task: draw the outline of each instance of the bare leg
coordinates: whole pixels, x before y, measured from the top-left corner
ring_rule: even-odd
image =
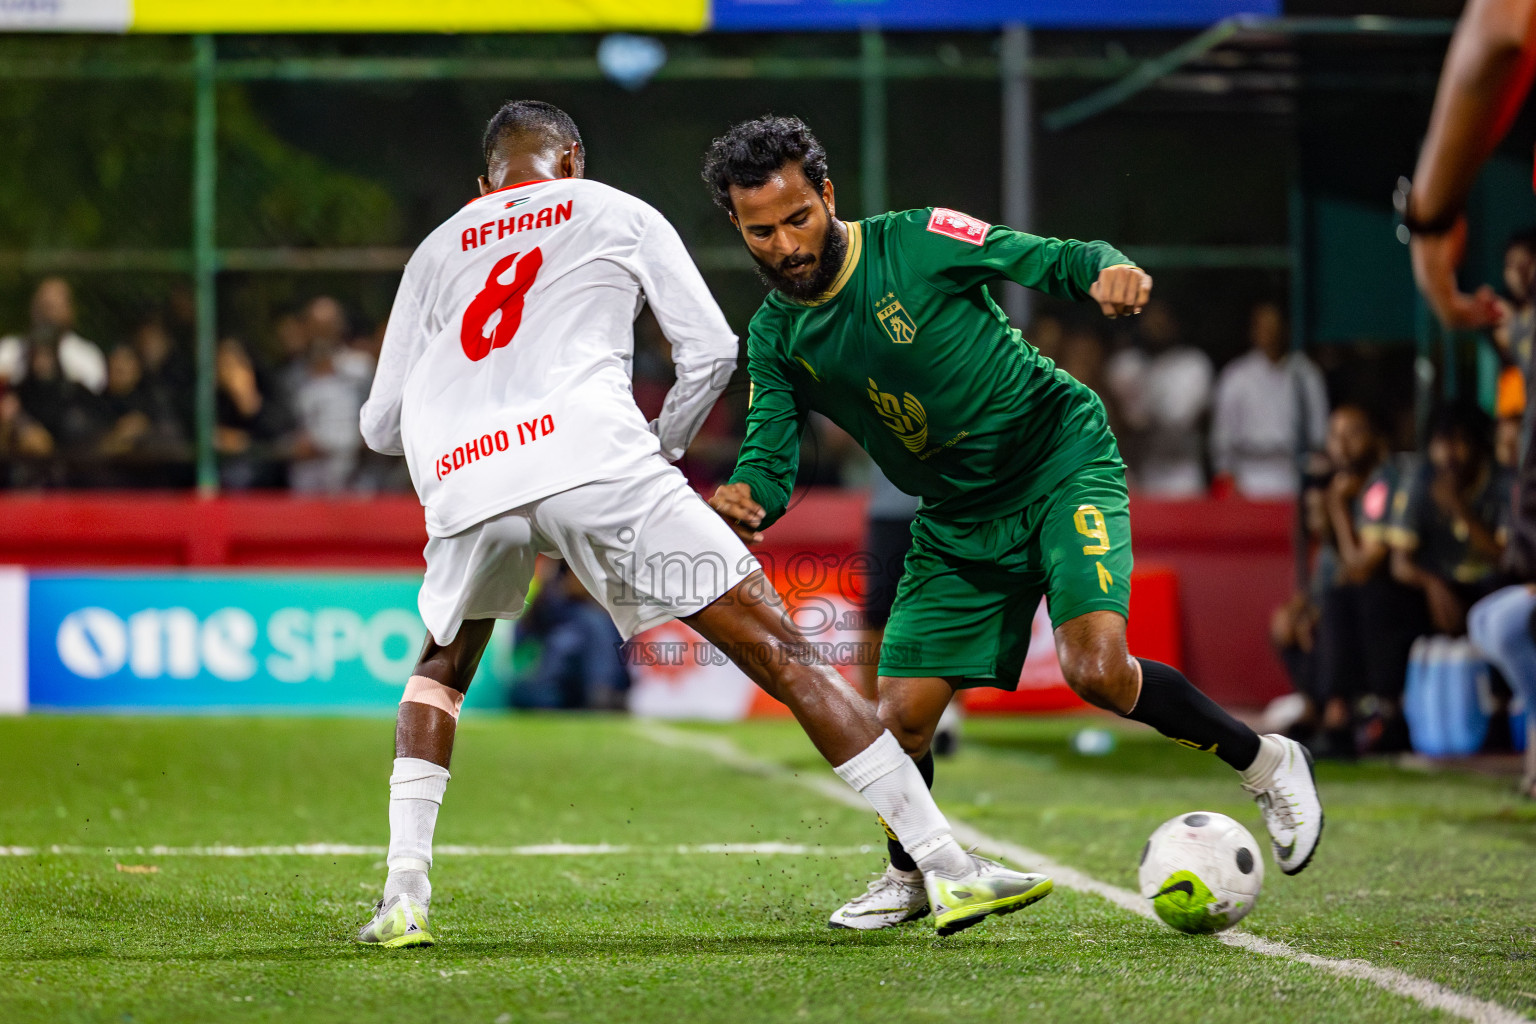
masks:
[[[1074,618],[1055,628],[1057,652],[1066,681],[1083,700],[1149,726],[1183,745],[1212,753],[1240,772],[1254,766],[1261,747],[1259,736],[1202,693],[1174,668],[1157,662],[1132,658],[1125,642],[1126,619],[1115,611],[1094,611]]]
[[[466,693],[495,625],[495,619],[464,621],[452,643],[441,647],[428,635],[408,688],[412,693],[398,706],[395,744],[396,757],[416,758],[449,768],[456,729],[457,714],[443,708],[441,697],[429,703],[412,698],[416,694],[432,695],[434,683],[457,693],[460,698]]]
[[[381,910],[392,906],[398,897],[409,896],[424,911],[430,901],[431,888],[428,876],[432,861],[432,841],[438,812],[447,784],[459,709],[494,625],[494,619],[463,622],[454,640],[444,647],[428,636],[397,713],[394,769],[390,778],[388,873]],[[386,927],[375,921],[368,928]],[[363,941],[382,941],[378,935]]]
[[[759,570],[711,605],[684,620],[734,660],[761,688],[787,705],[816,747],[844,780],[869,801],[925,871],[957,879],[974,870],[972,862],[954,840],[917,767],[883,726],[872,703],[817,655],[789,618],[775,591]]]
[[[928,752],[939,721],[955,693],[954,687],[946,679],[937,677],[898,677],[880,676],[879,681],[879,717],[881,722],[897,739],[907,753],[915,759],[922,759]]]
[[[833,765],[842,764],[870,746],[884,731],[876,715],[874,704],[817,655],[793,624],[775,590],[759,570],[748,577],[721,598],[684,621],[731,658],[757,685],[788,706],[819,752]]]

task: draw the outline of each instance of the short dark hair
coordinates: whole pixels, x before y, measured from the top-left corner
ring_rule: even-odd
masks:
[[[1505,252],[1515,248],[1522,248],[1536,256],[1536,227],[1529,227],[1512,233],[1505,244]]]
[[[1432,411],[1429,422],[1428,438],[1449,438],[1459,437],[1467,441],[1479,452],[1486,453],[1492,450],[1492,420],[1476,403],[1466,400],[1456,400],[1439,405]]]
[[[711,189],[713,201],[728,212],[733,212],[729,189],[732,185],[742,188],[759,188],[775,173],[789,163],[798,163],[811,186],[819,193],[827,177],[827,155],[823,146],[803,121],[794,117],[779,117],[771,115],[738,124],[712,142],[705,156],[702,176]]]
[[[573,119],[561,109],[549,103],[537,100],[513,100],[505,103],[489,121],[483,137],[483,154],[488,165],[494,161],[497,152],[506,140],[523,136],[529,136],[548,147],[581,143],[581,135]]]

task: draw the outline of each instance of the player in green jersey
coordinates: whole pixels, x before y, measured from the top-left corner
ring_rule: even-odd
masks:
[[[798,118],[769,117],[736,125],[706,155],[704,177],[772,289],[749,326],[747,351],[752,390],[745,438],[734,474],[710,502],[746,539],[755,540],[787,509],[798,466],[799,437],[809,411],[821,412],[856,439],[897,486],[922,500],[881,652],[878,714],[932,783],[932,731],[958,688],[1017,686],[1036,606],[1047,599],[1060,664],[1068,684],[1088,702],[1150,726],[1185,745],[1214,753],[1237,770],[1263,811],[1278,865],[1288,874],[1304,869],[1318,843],[1323,815],[1305,748],[1281,736],[1259,736],[1221,709],[1171,666],[1132,657],[1125,642],[1132,560],[1124,468],[1098,396],[1045,358],[1010,325],[987,286],[1006,279],[1060,298],[1095,301],[1107,317],[1137,314],[1149,299],[1152,279],[1110,244],[1037,237],[941,208],[888,213],[857,221],[839,221],[824,149]],[[892,866],[864,893],[832,916],[834,927],[879,928],[924,916],[930,910],[910,857],[890,838]]]

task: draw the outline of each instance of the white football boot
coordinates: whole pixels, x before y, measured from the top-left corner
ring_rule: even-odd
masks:
[[[925,917],[929,914],[929,902],[921,872],[900,870],[889,864],[885,871],[868,885],[867,891],[851,900],[834,912],[829,921],[829,927],[862,930],[877,930],[896,926]]]
[[[373,917],[359,932],[357,941],[389,948],[408,948],[434,945],[435,940],[428,930],[428,907],[408,894],[400,894],[386,906],[382,899],[375,904]]]
[[[1276,865],[1287,875],[1297,874],[1308,865],[1318,845],[1324,822],[1324,816],[1313,773],[1311,755],[1304,746],[1284,736],[1272,734],[1261,737],[1262,748],[1255,766],[1264,765],[1263,775],[1251,783],[1245,780],[1244,788],[1253,796],[1261,811],[1272,841],[1272,848]]]

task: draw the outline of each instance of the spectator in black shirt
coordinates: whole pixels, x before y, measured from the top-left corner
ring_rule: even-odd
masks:
[[[1326,448],[1334,472],[1324,498],[1337,562],[1322,599],[1317,648],[1318,686],[1322,707],[1321,733],[1312,750],[1320,755],[1349,756],[1356,753],[1387,753],[1408,749],[1408,734],[1399,709],[1411,644],[1428,626],[1421,595],[1391,577],[1387,529],[1393,497],[1416,464],[1409,459],[1389,456],[1383,433],[1362,408],[1345,404],[1331,413]]]
[[[1400,582],[1423,592],[1434,629],[1458,637],[1465,633],[1468,607],[1497,586],[1499,562],[1504,550],[1511,478],[1492,459],[1492,430],[1487,416],[1474,406],[1458,405],[1438,411],[1431,426],[1426,463],[1404,489],[1395,496],[1389,534],[1392,574]]]
[[[45,343],[35,343],[27,350],[26,375],[14,390],[23,411],[49,434],[55,454],[74,455],[91,439],[94,423],[89,407],[91,393],[80,385],[66,378],[61,368],[56,347]]]

